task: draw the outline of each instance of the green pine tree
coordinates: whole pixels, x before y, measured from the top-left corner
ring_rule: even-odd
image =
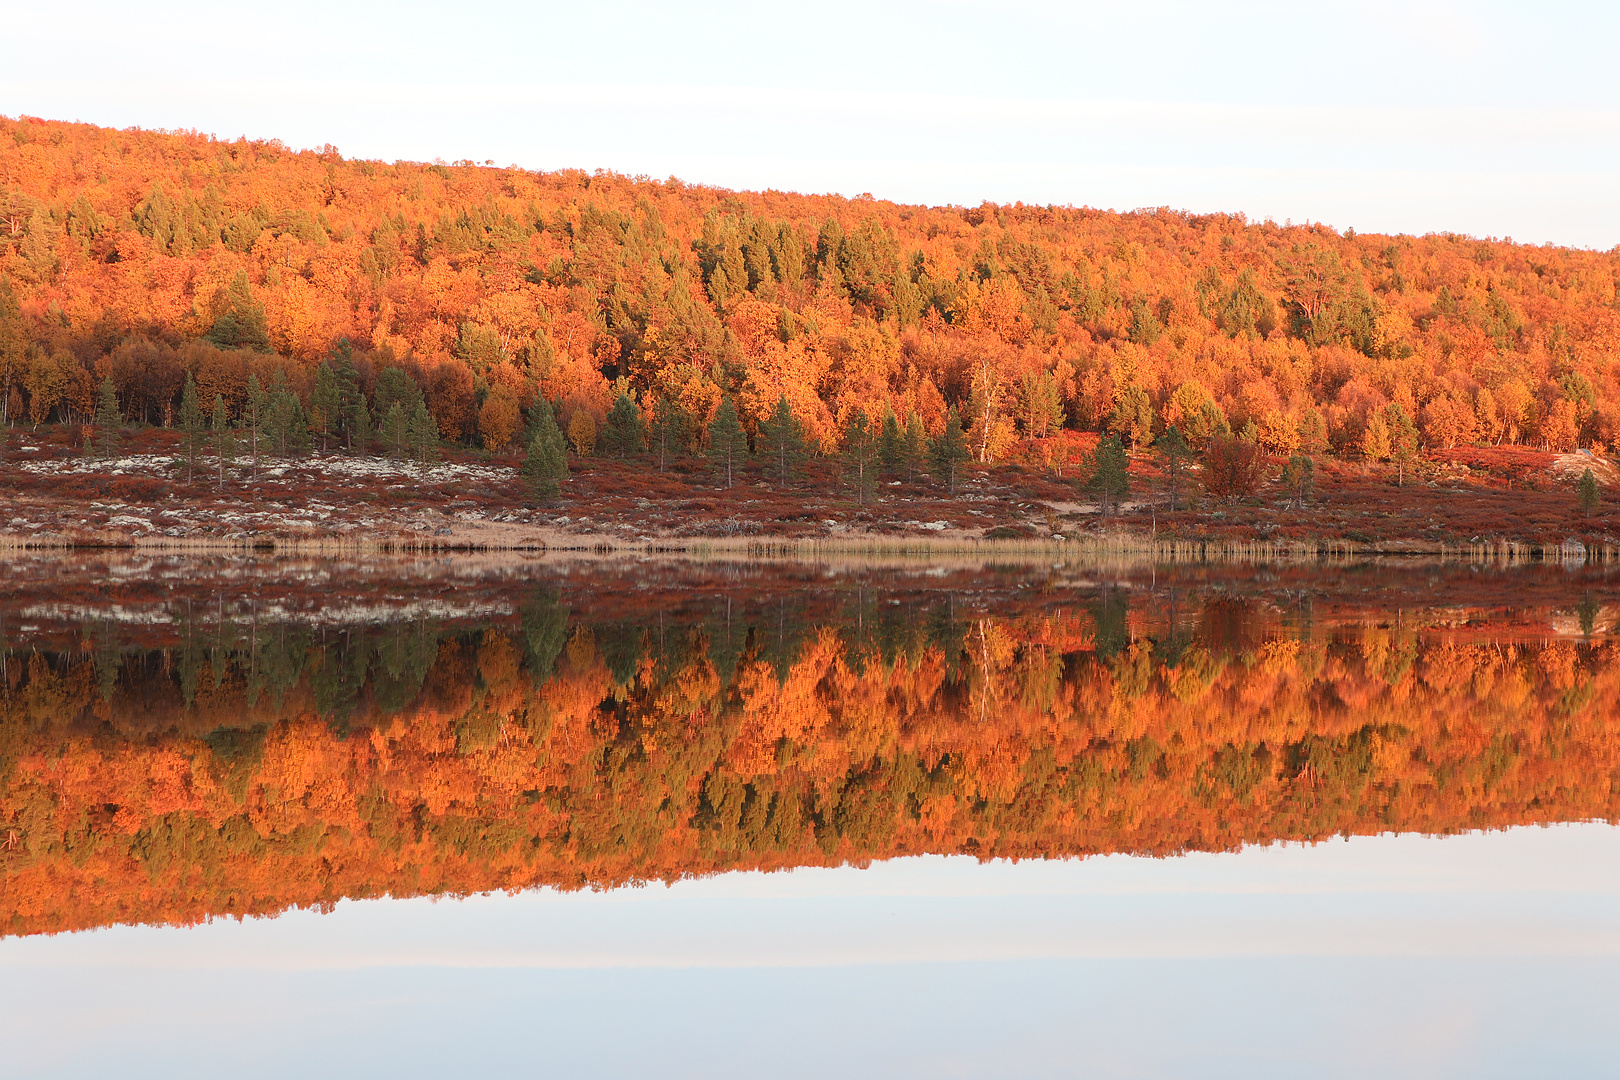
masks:
[[[264,393],[256,373],[250,375],[240,425],[242,434],[247,444],[251,465],[251,481],[256,483],[260,459],[260,440],[263,432],[270,395]]]
[[[382,431],[384,442],[391,457],[398,458],[405,456],[407,446],[407,424],[405,412],[399,400],[394,400],[389,406],[384,419]]]
[[[649,441],[659,472],[666,471],[668,460],[675,453],[686,436],[688,419],[684,411],[666,395],[658,394],[648,428]]]
[[[733,486],[735,472],[748,453],[746,434],[741,424],[733,398],[728,396],[723,399],[709,428],[709,456],[717,471],[723,472],[728,490]]]
[[[908,420],[905,430],[902,454],[902,459],[907,482],[913,481],[924,466],[928,442],[919,414],[913,411]]]
[[[804,427],[793,413],[785,392],[779,399],[771,414],[761,423],[759,431],[760,452],[780,484],[787,485],[798,477],[806,454]]]
[[[599,444],[608,455],[622,458],[641,453],[644,445],[643,422],[639,411],[628,393],[621,393],[606,417]]]
[[[29,339],[15,295],[8,279],[0,274],[0,419],[8,426],[18,418],[11,415],[12,387],[24,370]]]
[[[1172,513],[1177,510],[1177,495],[1181,464],[1189,453],[1189,446],[1175,425],[1171,425],[1156,441],[1155,445],[1166,458],[1169,501],[1169,508]]]
[[[351,448],[358,454],[368,454],[373,436],[372,418],[363,395],[357,395],[348,417]]]
[[[544,500],[555,499],[560,493],[562,480],[567,476],[566,450],[563,436],[549,404],[542,399],[536,407],[535,432],[529,444],[521,472],[525,486],[533,498]]]
[[[419,403],[408,420],[407,429],[407,439],[413,459],[424,464],[439,460],[440,454],[439,432],[436,424],[424,403]]]
[[[109,378],[104,378],[101,384],[93,420],[96,430],[96,450],[99,457],[106,459],[118,456],[121,444],[123,417],[117,401],[115,388]]]
[[[1594,473],[1591,468],[1586,468],[1580,478],[1577,489],[1579,506],[1583,516],[1592,514],[1598,509],[1600,502],[1600,490]]]
[[[218,487],[223,490],[227,466],[235,461],[237,449],[236,434],[231,425],[226,407],[221,394],[216,394],[211,420],[211,436],[212,448],[218,463]]]
[[[206,429],[205,419],[200,407],[198,392],[193,377],[188,373],[185,381],[178,418],[178,424],[181,434],[181,454],[185,463],[187,484],[192,482],[197,458],[203,447],[204,433]]]
[[[943,431],[931,444],[931,468],[936,480],[944,483],[948,494],[953,494],[961,467],[971,456],[956,407],[952,405],[948,410]]]
[[[905,437],[892,408],[886,408],[881,423],[877,450],[880,468],[885,476],[893,477],[901,471],[904,463]]]
[[[329,363],[322,363],[317,367],[315,383],[310,400],[310,416],[315,434],[320,438],[320,448],[323,453],[328,450],[328,441],[337,431],[341,424],[342,395],[339,380]]]
[[[857,409],[851,417],[846,433],[844,447],[844,460],[859,505],[868,505],[874,500],[879,458],[879,434],[873,425],[869,423],[863,410]]]
[[[1101,440],[1089,458],[1084,482],[1087,492],[1097,500],[1102,514],[1106,515],[1119,507],[1121,500],[1129,491],[1128,462],[1123,444],[1117,434],[1111,434]]]
[[[227,291],[224,306],[207,335],[208,340],[224,348],[243,349],[265,352],[270,351],[267,319],[263,307],[254,296],[246,272],[238,271]]]
[[[273,375],[264,408],[263,435],[268,453],[280,457],[286,457],[307,450],[310,444],[309,422],[300,401],[287,384],[284,371],[278,368]]]
[[[1398,486],[1404,486],[1404,470],[1418,458],[1419,436],[1417,428],[1405,411],[1398,403],[1392,403],[1385,408],[1385,416],[1390,435],[1390,455],[1398,467]]]

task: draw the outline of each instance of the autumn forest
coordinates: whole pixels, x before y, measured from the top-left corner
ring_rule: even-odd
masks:
[[[1620,255],[1449,235],[1383,236],[1157,209],[1125,213],[1023,204],[923,208],[873,199],[725,190],[599,171],[540,173],[467,161],[429,164],[344,159],[333,147],[297,152],[277,143],[0,117],[0,406],[12,423],[89,425],[110,382],[118,423],[172,428],[181,421],[189,379],[204,420],[218,403],[235,423],[275,392],[299,408],[299,433],[361,447],[428,437],[471,448],[518,449],[543,401],[570,456],[601,453],[621,401],[636,409],[638,451],[656,437],[670,453],[708,452],[717,416],[729,402],[754,450],[780,405],[814,455],[846,451],[853,430],[918,427],[931,439],[959,423],[965,455],[978,462],[1063,460],[1110,436],[1143,448],[1174,426],[1195,450],[1237,436],[1273,454],[1393,462],[1409,450],[1485,445],[1607,450],[1620,436]]]

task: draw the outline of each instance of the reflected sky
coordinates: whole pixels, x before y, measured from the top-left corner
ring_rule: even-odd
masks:
[[[0,1031],[14,1076],[472,1075],[487,1068],[550,1076],[1287,1076],[1607,1076],[1620,1041],[1611,1028],[1620,993],[1620,830],[1598,823],[1448,837],[1383,836],[1180,857],[979,863],[963,857],[916,857],[854,868],[748,873],[598,893],[541,891],[453,900],[340,901],[333,910],[187,928],[129,927],[0,941]]]

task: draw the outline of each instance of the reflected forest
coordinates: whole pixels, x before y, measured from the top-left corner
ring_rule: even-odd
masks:
[[[0,934],[21,935],[125,923],[184,924],[368,897],[609,886],[731,871],[856,863],[924,852],[1039,859],[1121,851],[1155,856],[1356,834],[1451,831],[1620,816],[1620,656],[1610,632],[1617,609],[1603,569],[1523,571],[1494,583],[1476,570],[1249,571],[1247,581],[1143,569],[1102,579],[1061,568],[901,571],[726,566],[503,572],[444,580],[418,568],[408,589],[378,577],[289,566],[164,569],[42,564],[15,569],[0,598]]]

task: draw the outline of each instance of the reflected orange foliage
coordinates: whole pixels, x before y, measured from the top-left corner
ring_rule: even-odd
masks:
[[[150,630],[85,621],[62,648],[9,653],[0,667],[0,835],[0,927],[14,935],[128,922],[180,923],[372,896],[463,893],[546,884],[572,888],[754,868],[833,864],[936,851],[990,857],[1068,857],[1108,851],[1159,855],[1379,831],[1444,831],[1620,816],[1611,777],[1620,763],[1620,647],[1604,636],[1461,632],[1415,618],[1396,628],[1359,618],[1283,619],[1275,610],[1210,594],[1132,605],[1117,591],[1072,595],[1067,606],[981,605],[870,589],[811,615],[793,594],[651,616],[619,613],[606,599],[572,613],[550,593],[518,598],[514,616],[440,628],[417,620],[331,634],[290,624],[153,622]]]

